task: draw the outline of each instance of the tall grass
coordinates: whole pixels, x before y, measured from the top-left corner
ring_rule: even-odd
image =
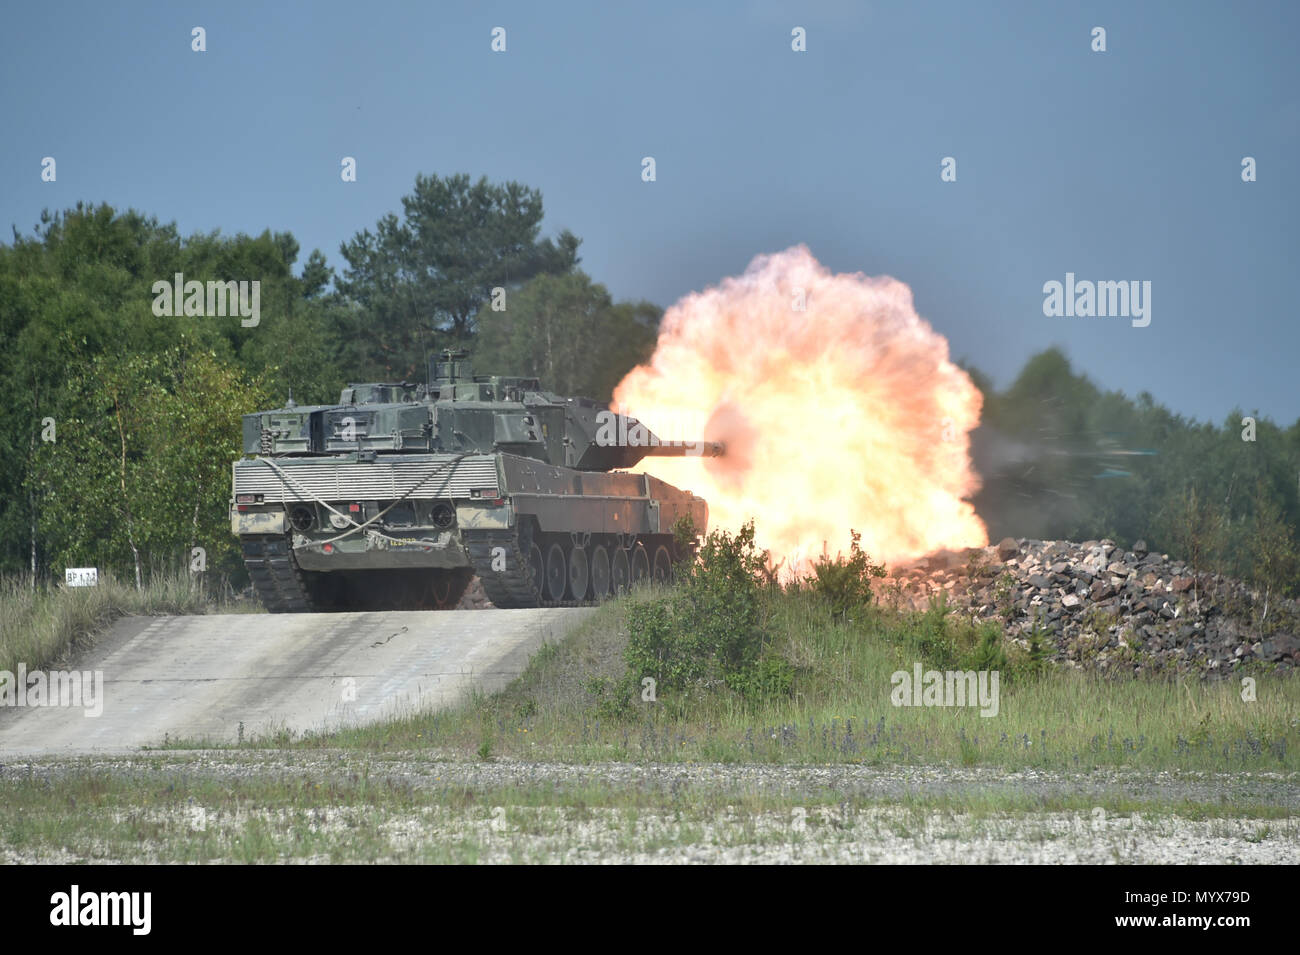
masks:
[[[137,591],[131,582],[121,581],[110,574],[101,575],[97,586],[70,588],[39,583],[34,589],[29,578],[14,576],[0,577],[0,669],[15,672],[21,662],[31,671],[65,661],[72,653],[92,646],[96,637],[124,615],[200,614],[211,612],[256,612],[262,609],[251,601],[241,601],[210,593],[202,580],[182,570],[153,572],[142,591]]]
[[[920,613],[874,608],[841,621],[833,620],[826,605],[808,593],[775,597],[770,630],[774,647],[795,666],[792,694],[754,702],[717,684],[685,693],[659,692],[656,702],[635,701],[630,714],[618,703],[631,605],[661,595],[647,590],[602,606],[564,641],[539,651],[519,680],[497,695],[475,695],[459,706],[297,740],[261,740],[256,745],[452,751],[470,759],[497,756],[582,762],[611,760],[872,764],[943,764],[1066,771],[1101,769],[1284,772],[1300,771],[1300,679],[1260,666],[1231,679],[1208,681],[1194,675],[1109,676],[1053,664],[1029,667],[1022,652],[1008,645],[997,716],[983,717],[977,707],[893,706],[891,674],[921,661],[926,668],[949,666],[980,650],[981,630],[954,619],[943,629],[935,622],[943,608]],[[1240,678],[1249,675],[1255,682],[1253,699]]]

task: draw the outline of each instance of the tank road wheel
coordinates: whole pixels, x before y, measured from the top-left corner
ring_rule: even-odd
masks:
[[[661,545],[655,549],[653,564],[653,578],[657,583],[667,584],[671,582],[672,576],[672,566],[669,552],[667,546]]]
[[[546,560],[546,574],[544,595],[549,600],[557,603],[563,599],[568,581],[568,571],[563,547],[558,543],[554,543],[549,548]]]
[[[621,547],[615,547],[610,570],[611,593],[618,595],[627,591],[630,584],[630,565],[627,550]]]
[[[597,545],[593,548],[590,560],[590,566],[591,588],[594,599],[598,601],[602,600],[610,594],[611,586],[611,569],[608,551],[604,545]]]
[[[569,549],[568,558],[568,574],[569,592],[573,600],[586,601],[588,588],[590,578],[588,557],[584,548],[575,544]]]
[[[648,554],[643,544],[637,543],[632,550],[630,561],[630,584],[635,585],[648,580],[650,576],[650,564]]]

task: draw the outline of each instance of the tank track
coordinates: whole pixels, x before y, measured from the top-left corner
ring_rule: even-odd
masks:
[[[493,605],[503,609],[530,608],[545,606],[578,606],[583,604],[576,601],[553,602],[545,599],[536,587],[517,530],[465,532],[464,537],[474,570]],[[503,572],[493,569],[493,550],[498,547],[504,547],[506,568]]]
[[[264,538],[241,538],[241,547],[244,563],[259,599],[270,613],[309,612],[317,609],[306,580],[293,557],[289,541],[285,536]]]
[[[465,532],[464,539],[474,571],[493,605],[503,609],[595,606],[599,600],[549,599],[538,589],[526,555],[532,544],[531,534],[526,533],[523,541],[516,529]],[[241,538],[244,563],[259,599],[270,613],[320,612],[335,609],[368,609],[345,605],[337,607],[316,597],[307,574],[297,566],[288,537]],[[470,582],[468,576],[455,580],[446,607],[454,607]],[[505,570],[493,570],[493,551],[499,547],[505,550]]]

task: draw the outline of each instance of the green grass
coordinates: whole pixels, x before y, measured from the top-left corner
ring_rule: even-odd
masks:
[[[42,585],[33,588],[29,579],[11,576],[0,579],[0,669],[15,672],[20,662],[30,671],[66,661],[72,653],[92,647],[96,637],[124,615],[197,614],[208,612],[260,612],[262,608],[251,601],[228,600],[208,593],[201,581],[183,570],[151,574],[142,592],[108,574],[101,575],[97,586],[72,588]]]
[[[195,764],[158,762],[124,771],[65,769],[53,783],[39,776],[0,778],[0,851],[21,859],[193,862],[361,861],[474,862],[525,835],[530,845],[516,861],[543,861],[574,851],[650,852],[690,845],[752,846],[859,838],[873,826],[907,838],[937,827],[940,839],[995,837],[1027,827],[1040,839],[1123,837],[1138,830],[1157,836],[1177,822],[1204,822],[1245,843],[1294,842],[1300,835],[1287,808],[1264,801],[1156,801],[1119,794],[1028,795],[1008,784],[946,795],[914,791],[889,800],[824,791],[820,794],[768,792],[754,785],[740,792],[700,784],[668,789],[604,779],[526,785],[443,783],[430,774],[414,785],[404,773],[389,774],[383,760],[353,754],[331,772],[300,775],[283,766],[279,773],[204,776]],[[796,810],[804,825],[792,825]]]
[[[542,648],[519,679],[498,695],[476,695],[454,708],[299,739],[283,733],[244,743],[253,747],[337,748],[377,752],[427,750],[470,759],[513,758],[592,762],[611,760],[748,763],[940,764],[1071,771],[1110,768],[1227,772],[1300,770],[1300,682],[1286,673],[1255,671],[1255,701],[1243,702],[1239,678],[1210,682],[1191,676],[1109,676],[1052,666],[1039,673],[1011,646],[996,717],[982,717],[977,708],[895,707],[890,702],[890,674],[921,660],[930,667],[936,652],[957,660],[973,648],[978,635],[956,622],[937,641],[934,617],[876,609],[840,624],[831,621],[824,605],[806,594],[776,599],[772,619],[773,647],[795,666],[793,696],[754,704],[719,685],[678,695],[660,690],[657,703],[634,702],[626,718],[615,705],[616,683],[622,674],[628,612],[632,601],[657,599],[652,589],[603,606],[560,644]],[[204,747],[203,741],[180,741],[175,748]]]

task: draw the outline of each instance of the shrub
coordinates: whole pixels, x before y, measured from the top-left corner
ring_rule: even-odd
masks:
[[[1044,626],[1040,614],[1035,619],[1033,627],[1026,635],[1029,646],[1023,660],[1018,660],[1012,668],[1014,677],[1034,678],[1040,676],[1050,668],[1052,659],[1057,651],[1057,646],[1051,631]]]
[[[992,621],[976,622],[970,619],[953,615],[945,593],[941,592],[930,599],[927,611],[912,616],[909,630],[916,652],[928,667],[943,670],[988,670],[1009,671],[1010,663],[1005,647],[1003,630],[1000,625]]]
[[[734,536],[725,531],[712,531],[699,547],[697,559],[679,578],[678,585],[665,596],[633,604],[628,613],[629,642],[624,656],[628,665],[624,688],[636,687],[644,676],[654,677],[658,690],[683,691],[695,686],[721,682],[750,700],[790,687],[794,675],[787,662],[765,652],[768,643],[763,624],[762,593],[768,554],[755,548],[753,522],[748,523]]]
[[[980,671],[1003,671],[1008,669],[1008,657],[1002,645],[1002,632],[1000,627],[996,624],[986,622],[973,629],[978,639],[974,647],[963,662],[962,669]]]
[[[701,652],[702,648],[697,635],[680,620],[675,619],[674,606],[668,599],[658,599],[633,605],[628,612],[629,641],[625,654],[633,684],[638,684],[641,676],[653,676],[658,686],[680,688],[706,675],[709,663]]]
[[[948,606],[946,593],[941,593],[929,599],[927,610],[921,614],[917,624],[919,632],[918,649],[923,660],[930,665],[943,669],[954,668],[958,661],[959,650],[956,638],[948,618],[950,611]]]
[[[834,620],[844,620],[850,613],[870,605],[873,599],[872,578],[884,578],[886,572],[883,566],[874,564],[860,547],[861,534],[851,529],[851,552],[847,560],[838,552],[833,561],[826,553],[813,564],[813,576],[805,578],[804,584],[827,600]]]
[[[994,596],[995,604],[999,614],[1005,622],[1010,623],[1016,615],[1015,594],[1015,585],[1016,581],[1014,575],[1007,571],[1000,575],[995,586]]]

